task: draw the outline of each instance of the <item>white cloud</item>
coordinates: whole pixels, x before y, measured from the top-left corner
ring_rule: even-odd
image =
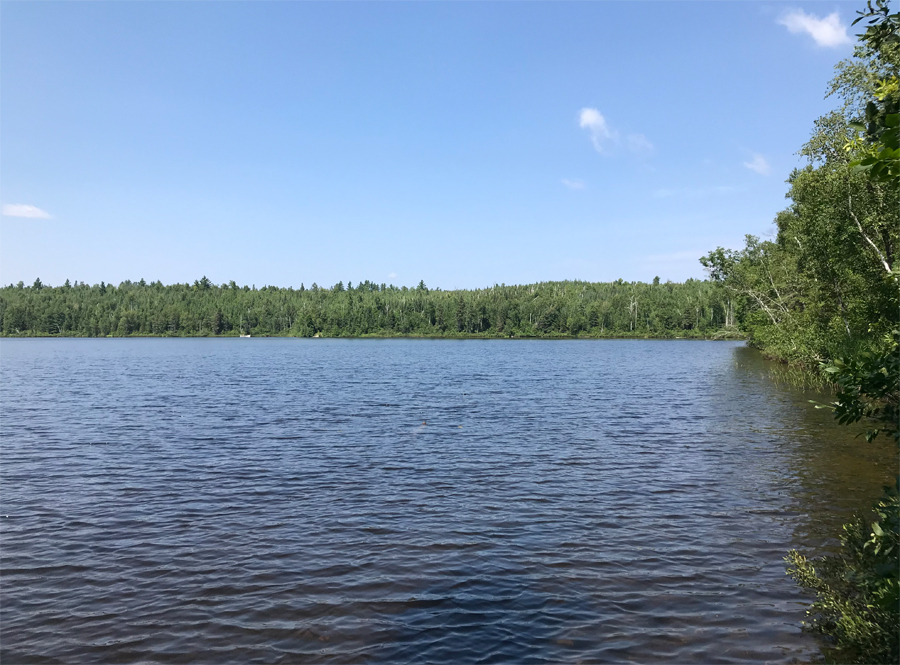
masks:
[[[601,153],[605,152],[604,143],[616,138],[616,134],[611,130],[602,114],[597,109],[591,108],[584,108],[580,111],[579,120],[579,126],[584,129],[588,130],[593,144],[596,150]]]
[[[394,272],[392,272],[388,274],[388,278],[391,279],[398,277],[396,276],[398,275]]]
[[[581,190],[585,188],[585,182],[579,179],[571,179],[562,178],[561,181],[563,185],[570,189],[577,190]]]
[[[838,47],[852,42],[847,33],[847,26],[841,23],[839,15],[835,12],[823,18],[808,14],[801,9],[796,9],[784,14],[777,22],[784,26],[792,33],[807,33],[813,38],[817,45],[825,47]]]
[[[643,134],[634,134],[632,135],[628,135],[627,140],[629,148],[632,152],[641,154],[642,153],[647,153],[653,150],[654,146]]]
[[[759,174],[764,176],[769,175],[771,168],[767,161],[762,155],[754,153],[752,159],[748,162],[744,162],[744,166],[749,169],[754,171]]]
[[[24,204],[3,204],[2,213],[5,216],[26,218],[39,219],[51,219],[52,217],[49,213],[32,205]]]
[[[579,114],[579,127],[587,130],[594,148],[600,153],[608,153],[610,145],[620,144],[619,133],[611,127],[603,115],[596,108],[582,108]],[[625,137],[625,144],[630,151],[636,154],[646,154],[652,151],[654,147],[644,134],[630,134]]]

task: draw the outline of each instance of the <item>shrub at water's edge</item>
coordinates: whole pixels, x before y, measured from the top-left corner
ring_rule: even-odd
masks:
[[[828,655],[833,662],[860,663],[900,663],[900,479],[894,487],[889,487],[874,507],[874,520],[870,523],[866,516],[859,515],[850,523],[843,526],[840,554],[811,560],[793,549],[787,556],[788,572],[801,586],[815,593],[816,599],[809,611],[811,629],[829,638],[832,649]],[[823,370],[834,377],[837,388],[835,400],[830,406],[841,424],[850,425],[863,421],[868,426],[865,436],[870,442],[881,434],[891,438],[900,446],[898,387],[900,380],[900,331],[895,330],[885,341],[880,352],[867,352],[856,358],[825,366]]]
[[[897,487],[886,488],[885,495],[874,507],[876,519],[870,523],[860,515],[844,526],[840,553],[811,561],[795,550],[791,551],[785,559],[788,563],[788,572],[800,585],[816,594],[816,600],[807,613],[811,616],[810,629],[830,639],[828,659],[835,663],[900,663],[900,621],[898,587],[898,553],[900,549],[900,500]]]

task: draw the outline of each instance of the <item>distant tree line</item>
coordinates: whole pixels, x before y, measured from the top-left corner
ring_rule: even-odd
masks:
[[[730,291],[714,281],[689,280],[685,283],[627,282],[595,283],[572,281],[448,291],[427,288],[423,281],[413,288],[367,282],[293,288],[239,286],[234,282],[217,286],[205,277],[190,284],[164,284],[126,281],[116,286],[104,283],[92,285],[78,282],[51,287],[37,280],[29,287],[21,283],[0,288],[0,321],[4,336],[190,336],[247,334],[285,336],[467,336],[506,337],[605,336],[702,337],[735,332],[740,309]]]

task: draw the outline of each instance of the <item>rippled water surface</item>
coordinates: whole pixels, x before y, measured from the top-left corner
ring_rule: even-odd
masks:
[[[4,340],[0,349],[2,437],[0,544],[2,663],[52,662],[414,663],[487,662],[788,662],[813,656],[816,644],[799,630],[806,599],[784,573],[783,555],[791,546],[824,547],[853,510],[869,504],[892,474],[890,451],[854,439],[807,403],[808,395],[772,383],[757,353],[730,342],[644,341],[473,341],[236,339]]]

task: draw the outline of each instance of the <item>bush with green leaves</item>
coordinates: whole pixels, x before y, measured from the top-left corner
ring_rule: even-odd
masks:
[[[900,494],[897,487],[885,488],[885,496],[874,506],[875,520],[870,523],[861,515],[845,526],[840,554],[809,560],[794,549],[784,558],[788,563],[788,572],[801,586],[814,592],[817,598],[808,611],[811,630],[827,637],[829,641],[829,660],[833,662],[874,664],[900,662],[900,558]]]
[[[874,507],[875,520],[870,522],[860,514],[851,523],[844,525],[840,553],[811,561],[793,549],[786,558],[789,573],[801,586],[814,592],[817,598],[808,612],[812,616],[811,629],[829,638],[833,650],[830,655],[835,662],[860,663],[900,663],[900,477],[894,487],[888,488]],[[835,401],[830,405],[839,423],[849,425],[862,421],[867,421],[866,439],[870,442],[882,433],[900,443],[899,405],[900,399],[900,331],[896,330],[886,337],[881,348],[823,365],[823,371],[831,376],[837,387]]]
[[[900,330],[895,330],[885,338],[882,349],[865,351],[846,359],[839,359],[830,364],[823,363],[822,371],[831,377],[837,388],[836,399],[828,408],[832,408],[838,423],[848,425],[864,420],[871,424],[865,434],[867,441],[871,442],[881,433],[891,437],[900,446],[900,388]]]

